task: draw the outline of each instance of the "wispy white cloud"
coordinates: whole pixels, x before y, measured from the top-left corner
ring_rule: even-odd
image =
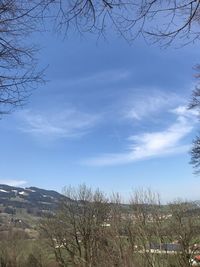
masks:
[[[106,83],[111,82],[117,82],[121,80],[127,79],[130,75],[132,73],[128,70],[122,69],[115,69],[113,70],[108,70],[91,74],[87,76],[80,77],[75,79],[68,80],[67,83],[67,84],[74,85],[88,83],[92,83],[94,84],[96,82]]]
[[[199,114],[199,112],[197,110],[193,109],[188,109],[187,106],[181,105],[183,106],[179,106],[174,109],[171,110],[171,112],[177,115],[182,116],[189,118],[193,117],[193,119],[197,119],[197,117]]]
[[[174,93],[168,93],[162,92],[158,90],[148,89],[150,90],[146,91],[139,92],[128,100],[128,103],[126,103],[127,107],[125,109],[124,113],[124,117],[127,118],[135,120],[141,120],[147,117],[149,117],[156,113],[163,111],[165,111],[171,107],[178,103],[180,103],[184,100],[181,97]]]
[[[9,179],[0,179],[0,184],[4,184],[12,186],[17,186],[15,187],[20,186],[22,186],[28,183],[26,182],[28,181],[23,180],[19,180]]]
[[[191,133],[197,120],[196,119],[196,114],[192,111],[188,111],[186,107],[180,106],[172,111],[177,117],[175,123],[171,124],[168,128],[162,131],[148,132],[142,133],[139,135],[133,135],[128,137],[129,144],[128,149],[124,153],[106,154],[101,155],[93,158],[90,158],[84,161],[85,164],[90,165],[98,166],[109,165],[124,164],[134,162],[140,160],[145,160],[154,157],[162,157],[171,154],[184,153],[188,150],[190,145],[182,143],[180,142],[190,133]]]
[[[21,122],[21,126],[19,129],[23,132],[36,136],[48,138],[68,138],[79,137],[87,133],[96,123],[99,120],[100,116],[81,112],[77,110],[72,108],[68,109],[59,110],[59,111],[34,112],[30,110],[25,110],[21,112],[17,115]]]
[[[131,71],[127,69],[109,69],[111,70],[100,71],[87,74],[89,75],[78,76],[70,78],[55,80],[49,85],[55,88],[56,86],[56,89],[60,87],[62,88],[68,86],[72,86],[72,87],[76,86],[87,85],[103,84],[107,84],[114,83],[126,80],[127,79],[131,76]]]

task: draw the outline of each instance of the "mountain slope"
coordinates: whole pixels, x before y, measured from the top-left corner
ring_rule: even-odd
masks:
[[[65,196],[55,191],[42,189],[35,187],[30,187],[26,188],[16,187],[0,184],[0,203],[1,207],[9,207],[14,209],[17,208],[21,208],[26,209],[30,211],[31,209],[35,209],[39,211],[51,211],[55,210],[58,206],[59,202],[66,198]]]

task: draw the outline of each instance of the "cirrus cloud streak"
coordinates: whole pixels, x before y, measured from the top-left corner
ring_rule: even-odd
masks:
[[[21,121],[21,125],[19,129],[23,132],[38,137],[43,137],[51,139],[68,138],[80,137],[84,135],[89,132],[91,128],[95,126],[100,117],[99,115],[84,113],[77,110],[73,108],[64,109],[59,111],[53,112],[34,112],[30,110],[25,110],[18,113],[18,117]]]
[[[163,131],[148,132],[142,133],[139,135],[133,135],[128,137],[129,144],[128,148],[125,152],[121,153],[109,153],[100,155],[92,158],[86,159],[83,163],[87,165],[100,166],[123,164],[131,163],[140,160],[146,160],[151,158],[167,156],[172,154],[185,153],[190,149],[190,145],[181,141],[191,133],[194,128],[197,121],[196,114],[192,111],[187,110],[186,106],[180,106],[170,112],[174,113],[176,116],[176,121]]]

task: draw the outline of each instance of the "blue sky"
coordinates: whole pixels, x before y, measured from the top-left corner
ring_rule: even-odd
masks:
[[[84,183],[94,188],[98,187],[108,193],[115,191],[120,192],[125,200],[133,188],[149,187],[154,191],[160,192],[162,201],[170,201],[179,197],[186,199],[200,199],[198,187],[200,183],[200,177],[194,176],[192,168],[189,164],[190,157],[188,153],[192,140],[197,133],[199,124],[196,112],[186,110],[195,82],[193,66],[200,62],[198,44],[188,46],[178,49],[174,46],[164,49],[146,44],[143,40],[137,40],[130,46],[124,41],[111,34],[106,40],[97,41],[95,36],[88,35],[83,39],[72,33],[64,40],[51,33],[45,33],[34,36],[34,42],[40,44],[41,48],[39,55],[41,67],[47,66],[46,75],[48,82],[34,91],[26,106],[3,118],[0,122],[1,137],[0,142],[1,151],[0,156],[0,183],[5,183],[22,186],[34,186],[61,191],[65,185],[77,185]]]

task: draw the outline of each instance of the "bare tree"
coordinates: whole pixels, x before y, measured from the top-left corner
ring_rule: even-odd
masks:
[[[161,251],[161,246],[164,241],[163,226],[163,215],[161,211],[161,207],[160,198],[158,194],[154,193],[150,190],[145,190],[141,189],[143,190],[134,191],[132,195],[130,204],[132,208],[132,222],[133,222],[132,226],[135,230],[136,236],[137,251],[140,255],[141,266],[152,266],[150,267],[159,266],[164,266],[161,259],[156,253],[152,253],[151,248],[152,250],[152,244],[155,244],[160,247]]]
[[[137,0],[129,0],[125,1],[121,0],[102,0],[98,1],[92,0],[73,0],[69,1],[61,0],[44,0],[44,2],[49,9],[54,5],[54,14],[56,18],[57,28],[67,30],[71,28],[76,28],[80,33],[91,32],[100,34],[104,34],[108,28],[113,27],[117,32],[119,34],[129,41],[133,40],[139,35],[145,37],[155,37],[152,39],[159,41],[164,41],[165,44],[170,44],[175,38],[179,37],[182,43],[187,43],[199,38],[200,33],[199,28],[199,23],[200,5],[199,1],[193,0],[170,0],[166,1],[152,0],[147,0],[143,1]]]
[[[7,113],[17,106],[22,105],[30,94],[32,89],[36,87],[38,83],[42,82],[42,72],[37,71],[37,61],[35,57],[36,48],[30,42],[27,38],[31,33],[36,31],[37,23],[40,15],[39,11],[41,11],[40,1],[34,1],[25,0],[27,1],[17,0],[4,0],[0,2],[0,113]]]
[[[108,265],[111,266],[128,266],[126,267],[132,266],[130,267],[136,266],[134,263],[133,256],[132,258],[132,253],[129,253],[128,238],[126,228],[126,213],[123,208],[123,202],[121,196],[117,193],[113,194],[110,200],[110,210],[109,223],[107,227],[107,232],[105,237],[108,243],[105,250],[104,251],[104,255],[105,255],[108,260],[109,258]]]
[[[194,168],[194,172],[195,174],[199,174],[200,172],[200,137],[198,134],[195,139],[193,141],[193,145],[191,151],[191,159],[190,163],[192,164]]]
[[[176,261],[176,266],[184,266],[189,267],[193,265],[191,261],[196,251],[196,245],[199,241],[199,220],[198,216],[195,216],[194,209],[195,204],[187,202],[182,202],[178,201],[170,204],[170,211],[172,216],[169,221],[169,227],[168,238],[171,238],[171,240],[179,245],[179,249],[177,251],[175,259]]]
[[[191,152],[191,159],[190,163],[193,165],[195,174],[199,174],[200,172],[200,137],[198,133],[197,136],[194,138],[192,148],[190,152]],[[195,112],[199,119],[200,117],[200,88],[198,83],[192,93],[192,97],[189,104],[189,109],[196,111]],[[199,65],[195,68],[197,72],[196,77],[199,82],[200,76],[200,65]]]
[[[98,261],[98,252],[103,244],[104,244],[103,233],[105,229],[104,227],[108,214],[108,210],[107,201],[104,195],[98,190],[94,192],[89,188],[83,185],[76,189],[69,187],[65,192],[70,199],[62,202],[59,212],[54,216],[42,222],[41,227],[49,241],[49,243],[54,252],[56,259],[62,267],[71,266],[89,267],[96,266],[96,262]]]

